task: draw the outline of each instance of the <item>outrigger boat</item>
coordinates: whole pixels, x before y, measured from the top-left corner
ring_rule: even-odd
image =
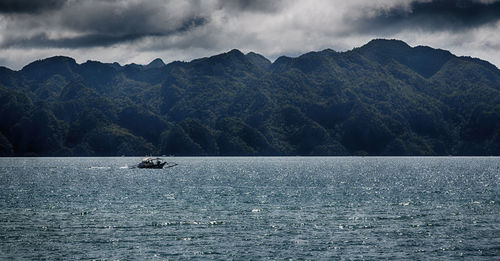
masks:
[[[160,158],[156,158],[148,157],[143,159],[142,159],[141,163],[140,163],[135,167],[140,168],[159,169],[161,169],[165,167],[168,168],[173,167],[177,165],[176,163],[164,161],[164,160]]]

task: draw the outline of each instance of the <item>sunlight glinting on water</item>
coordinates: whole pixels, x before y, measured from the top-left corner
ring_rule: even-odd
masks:
[[[331,157],[268,157],[172,158],[179,166],[161,170],[123,168],[137,163],[138,158],[122,157],[118,158],[0,158],[0,259],[141,259],[228,258],[315,259],[320,258],[370,259],[383,258],[406,259],[454,259],[461,257],[488,259],[499,254],[500,232],[500,159],[492,157],[479,158]]]

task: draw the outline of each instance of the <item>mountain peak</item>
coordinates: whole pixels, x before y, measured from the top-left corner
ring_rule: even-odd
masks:
[[[35,80],[41,82],[49,78],[53,75],[58,74],[68,78],[72,78],[74,73],[77,69],[78,65],[74,59],[70,57],[62,56],[55,56],[33,62],[27,65],[22,68],[21,72],[25,75],[30,79]]]
[[[406,49],[411,48],[407,43],[401,40],[393,39],[374,39],[369,42],[363,46],[358,49],[377,48],[391,48]]]
[[[43,59],[38,60],[31,63],[23,67],[22,70],[29,69],[34,67],[47,65],[62,64],[77,65],[76,61],[73,58],[65,56],[52,56],[54,57],[50,57]]]
[[[239,50],[237,49],[233,49],[228,52],[213,56],[213,57],[210,58],[214,58],[218,60],[220,59],[225,60],[225,59],[236,60],[243,61],[241,60],[246,60],[246,59],[245,55]]]
[[[240,56],[244,55],[240,50],[236,49],[233,49],[226,53],[227,54],[228,54]]]
[[[66,56],[62,56],[58,55],[60,56],[54,56],[50,57],[40,60],[41,61],[65,62],[76,63],[75,59],[71,57]]]
[[[109,67],[110,66],[116,70],[120,70],[122,69],[121,65],[117,62],[112,62],[114,63],[108,63]]]
[[[164,66],[165,66],[165,64],[161,58],[157,58],[155,59],[145,66],[147,69],[160,68]]]
[[[272,63],[265,57],[262,55],[258,54],[254,52],[250,52],[245,55],[250,62],[251,63],[260,68],[264,70],[266,70],[270,67]]]
[[[87,62],[80,64],[83,65],[102,65],[103,63],[99,61],[89,60],[85,61]]]
[[[386,64],[395,61],[408,67],[426,78],[432,77],[453,55],[450,52],[442,50],[424,46],[411,47],[406,43],[400,40],[375,39],[363,46],[354,50],[354,51],[371,60],[382,64]]]

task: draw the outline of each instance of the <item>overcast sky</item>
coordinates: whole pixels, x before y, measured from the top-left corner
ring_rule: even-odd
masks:
[[[195,58],[210,56],[236,48],[244,52],[255,51],[273,60],[282,55],[296,56],[306,52],[330,48],[337,51],[344,51],[361,46],[374,38],[401,39],[412,46],[423,45],[450,50],[453,54],[477,57],[489,61],[500,68],[500,0],[305,0],[182,0],[0,0],[0,64],[16,70],[34,60],[59,55],[71,56],[81,63],[90,60],[110,62],[145,64],[158,57],[167,62],[176,60],[189,61]]]

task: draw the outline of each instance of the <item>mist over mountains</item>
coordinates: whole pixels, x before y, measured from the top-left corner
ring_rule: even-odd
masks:
[[[32,62],[17,72],[0,66],[0,156],[101,156],[124,155],[317,155],[500,155],[500,70],[486,61],[468,57],[458,57],[447,51],[424,46],[411,47],[402,41],[378,39],[347,52],[337,52],[329,49],[307,53],[295,58],[281,57],[273,62],[256,53],[244,54],[237,50],[188,62],[173,62],[165,65],[159,58],[146,65],[131,64],[123,66],[92,61],[78,64],[73,58],[58,56]]]

